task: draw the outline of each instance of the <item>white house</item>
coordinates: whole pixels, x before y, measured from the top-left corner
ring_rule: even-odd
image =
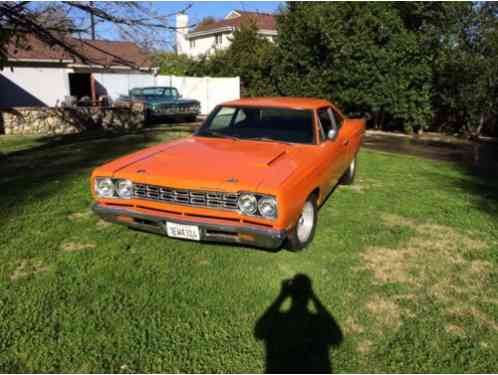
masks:
[[[82,41],[70,37],[66,38],[67,43],[81,55],[86,57],[89,61],[83,61],[79,57],[73,56],[58,46],[50,46],[33,35],[27,35],[22,46],[16,46],[13,42],[7,46],[8,59],[3,70],[0,70],[0,109],[14,107],[50,107],[59,105],[70,97],[74,97],[78,100],[84,97],[90,98],[93,103],[104,97],[110,97],[110,86],[100,78],[106,73],[107,81],[112,82],[113,75],[120,78],[120,82],[127,82],[126,88],[132,88],[136,81],[141,81],[146,77],[152,76],[156,70],[146,54],[134,43],[102,40],[86,40]],[[120,93],[126,94],[127,90]]]
[[[201,23],[192,31],[188,31],[188,15],[183,13],[177,14],[176,23],[177,30],[176,35],[176,45],[178,54],[185,54],[191,57],[196,57],[202,55],[211,53],[217,49],[223,49],[228,47],[231,42],[230,38],[234,31],[244,23],[254,23],[258,29],[258,33],[272,41],[277,36],[276,21],[273,15],[265,13],[240,11],[241,10],[232,10],[222,20],[206,23]]]

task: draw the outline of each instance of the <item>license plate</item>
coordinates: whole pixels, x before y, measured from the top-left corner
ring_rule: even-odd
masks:
[[[178,238],[193,240],[200,241],[200,235],[198,226],[190,225],[178,224],[176,223],[166,222],[167,235],[171,237]]]

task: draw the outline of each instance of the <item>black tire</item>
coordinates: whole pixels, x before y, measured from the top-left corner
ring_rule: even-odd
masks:
[[[145,125],[150,125],[152,123],[153,119],[153,117],[151,111],[148,109],[145,110],[144,119]]]
[[[285,247],[289,250],[295,252],[300,251],[306,248],[313,240],[316,228],[317,220],[317,204],[316,202],[317,198],[314,194],[307,198],[305,203],[300,217],[296,225],[288,234],[286,245]],[[311,229],[308,236],[304,238],[298,234],[299,228],[304,214],[305,208],[312,208],[312,212],[313,216],[311,223],[312,223]]]
[[[354,178],[355,180],[356,173],[358,166],[357,158],[355,156],[352,161],[348,168],[343,175],[340,180],[340,184],[345,185],[350,185],[354,183]]]
[[[191,123],[196,122],[197,118],[197,116],[195,115],[190,115],[185,118],[186,122]]]

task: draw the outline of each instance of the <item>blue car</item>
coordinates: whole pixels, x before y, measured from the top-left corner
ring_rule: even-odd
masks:
[[[171,118],[180,119],[188,121],[195,121],[200,112],[200,104],[199,100],[182,98],[178,91],[175,87],[144,87],[140,88],[134,88],[129,91],[129,95],[120,99],[125,100],[142,101],[145,105],[146,122],[162,118]]]

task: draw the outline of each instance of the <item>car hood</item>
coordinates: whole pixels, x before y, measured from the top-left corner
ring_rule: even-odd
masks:
[[[262,142],[200,137],[193,137],[159,146],[143,151],[109,164],[107,168],[111,168],[115,178],[127,178],[133,181],[157,185],[189,189],[210,190],[219,190],[231,192],[242,191],[251,191],[271,194],[275,191],[268,191],[268,186],[277,186],[290,176],[299,166],[301,158],[297,154],[302,153],[301,147],[273,142]]]

